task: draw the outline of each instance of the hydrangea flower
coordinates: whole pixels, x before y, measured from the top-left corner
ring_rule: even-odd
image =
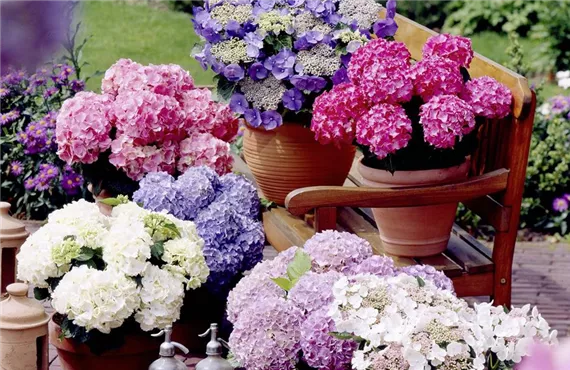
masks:
[[[495,80],[487,76],[484,76],[467,82],[461,94],[461,98],[469,104],[476,115],[492,119],[503,118],[509,114],[512,102],[512,94],[510,90]]]
[[[218,174],[222,175],[231,171],[233,160],[230,153],[229,144],[207,133],[197,134],[185,139],[180,142],[180,158],[177,167],[178,171],[183,173],[188,167],[205,165],[215,169]]]
[[[427,103],[420,107],[420,124],[423,125],[425,141],[437,148],[451,148],[455,145],[456,139],[471,132],[475,127],[475,117],[473,112],[468,104],[456,96],[452,95],[441,95],[433,98]]]
[[[421,96],[424,102],[428,102],[432,97],[442,95],[457,95],[462,91],[463,85],[463,80],[459,68],[455,62],[438,56],[433,56],[428,58],[423,59],[412,66],[410,73],[413,80],[414,90],[417,95]]]
[[[294,304],[301,309],[306,317],[328,305],[333,302],[332,286],[343,275],[340,273],[332,270],[322,274],[310,272],[301,277],[292,289],[288,292],[288,299]]]
[[[400,269],[399,272],[402,272],[411,276],[421,277],[423,279],[430,280],[436,287],[453,292],[454,290],[453,283],[443,272],[436,270],[433,266],[427,265],[412,265]]]
[[[424,58],[428,58],[434,56],[439,56],[450,60],[454,62],[459,66],[469,68],[469,67],[474,55],[472,48],[471,41],[469,38],[447,34],[438,34],[440,35],[430,37],[424,45],[422,51]]]
[[[357,265],[372,255],[372,247],[367,241],[355,235],[344,232],[340,232],[331,230],[327,230],[317,234],[307,241],[304,246],[304,250],[312,257],[313,263],[313,269],[318,272],[334,271],[341,272],[346,272],[350,271]]]
[[[395,274],[396,270],[393,260],[388,257],[375,255],[369,257],[363,261],[353,269],[355,274],[370,274],[382,276],[390,276]]]

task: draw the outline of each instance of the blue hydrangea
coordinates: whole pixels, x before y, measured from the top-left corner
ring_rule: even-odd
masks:
[[[260,203],[256,188],[253,185],[249,180],[243,176],[230,173],[219,178],[220,186],[220,190],[216,199],[216,201],[226,203],[233,207],[239,214],[255,219],[259,218]]]

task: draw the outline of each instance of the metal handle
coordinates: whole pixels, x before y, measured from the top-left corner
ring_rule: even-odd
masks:
[[[218,340],[223,346],[229,350],[231,350],[231,349],[228,342],[223,339],[219,338],[218,339]]]
[[[199,337],[206,337],[211,331],[210,327],[207,331],[201,334],[199,334]]]
[[[170,343],[181,351],[185,354],[187,354],[189,353],[189,349],[183,345],[177,342],[170,342]]]

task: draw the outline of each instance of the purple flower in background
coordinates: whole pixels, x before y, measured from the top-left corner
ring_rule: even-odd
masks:
[[[10,94],[10,90],[8,88],[0,87],[0,98],[3,98],[9,95]]]
[[[286,91],[283,95],[283,103],[284,107],[290,110],[295,111],[300,110],[302,106],[305,99],[302,93],[298,89],[294,88]]]
[[[245,32],[241,24],[234,20],[229,20],[226,25],[226,31],[228,35],[228,36],[232,37],[243,38]]]
[[[558,212],[563,212],[567,210],[568,210],[569,204],[568,200],[566,196],[562,197],[561,197],[554,199],[552,206],[553,210],[557,211]]]
[[[24,182],[24,186],[26,190],[32,190],[35,188],[36,184],[36,178],[32,177],[28,177]]]
[[[305,0],[286,0],[286,3],[291,7],[298,7],[304,4]]]
[[[273,8],[275,6],[276,0],[260,0],[259,3],[260,7],[265,10],[269,10]]]
[[[310,49],[312,45],[308,42],[305,36],[302,36],[295,40],[293,45],[295,49],[300,50],[305,50]]]
[[[324,37],[323,33],[316,31],[308,31],[298,38],[294,43],[294,47],[299,50],[304,50],[308,49],[322,41]]]
[[[258,62],[256,62],[251,65],[248,71],[249,76],[255,81],[257,81],[266,78],[268,75],[268,70],[264,67],[262,63]]]
[[[45,180],[50,181],[59,176],[59,170],[57,166],[50,164],[41,164],[40,167],[40,171],[38,177],[38,179],[47,179]]]
[[[551,113],[555,115],[563,114],[570,111],[570,96],[557,95],[549,99],[548,101],[551,106]]]
[[[51,111],[42,119],[46,121],[46,127],[49,128],[55,128],[56,126],[56,121],[58,113],[59,112],[53,111]],[[40,126],[41,124],[41,119],[40,121]]]
[[[74,91],[74,92],[78,92],[83,91],[85,87],[85,83],[84,81],[75,79],[76,80],[72,80],[69,84],[70,89]]]
[[[256,128],[260,126],[261,126],[262,122],[261,114],[259,110],[254,108],[255,109],[247,109],[244,113],[244,117],[247,123],[253,127]]]
[[[315,76],[294,76],[289,80],[296,88],[302,91],[311,92],[319,92],[325,88],[327,82],[324,78]]]
[[[243,68],[237,64],[230,64],[224,68],[224,72],[223,73],[226,78],[230,81],[235,82],[240,80],[244,78],[245,73]]]
[[[570,193],[568,194],[564,194],[564,196],[563,197],[570,202]]]
[[[249,109],[249,104],[244,95],[242,94],[236,93],[234,94],[233,94],[230,100],[229,105],[231,109],[234,113],[241,114],[245,113],[245,111]]]
[[[374,34],[380,38],[382,38],[394,36],[398,28],[398,26],[395,21],[394,18],[396,14],[396,0],[388,0],[386,6],[387,10],[386,14],[386,18],[377,22],[373,26],[373,30]]]
[[[0,126],[2,126],[13,122],[19,118],[20,116],[20,112],[16,110],[9,111],[11,112],[1,114],[0,117]]]
[[[336,85],[347,82],[350,82],[346,68],[343,67],[338,70],[335,73],[332,77],[332,81],[334,85]]]
[[[442,272],[437,270],[433,266],[427,265],[412,265],[400,269],[400,272],[416,277],[418,277],[432,281],[438,288],[448,290],[454,292],[453,282]]]
[[[260,35],[254,32],[250,32],[245,35],[244,40],[247,44],[247,55],[250,57],[256,58],[259,56],[260,50],[263,46],[263,37]]]
[[[27,78],[26,74],[24,70],[19,70],[17,71],[11,70],[9,74],[3,75],[2,79],[2,83],[4,84],[11,85],[18,85]]]
[[[10,165],[9,169],[11,174],[15,176],[17,176],[21,175],[23,171],[23,167],[21,162],[19,161],[13,161]]]
[[[276,111],[272,110],[268,110],[261,113],[261,119],[263,127],[267,130],[271,130],[276,128],[282,125],[282,116]]]
[[[80,189],[83,184],[83,178],[80,174],[73,172],[67,172],[62,176],[61,183],[62,188],[65,190],[66,194],[70,195],[74,195],[78,194]]]
[[[386,4],[387,13],[387,17],[392,19],[395,18],[396,12],[397,1],[395,0],[388,0]]]
[[[43,95],[45,99],[49,99],[51,96],[55,95],[58,91],[59,90],[55,87],[49,87],[49,88],[45,90]]]
[[[215,43],[221,41],[221,37],[219,32],[222,30],[222,26],[219,23],[212,19],[211,19],[206,22],[206,23],[203,28],[201,34],[207,41],[211,43]]]

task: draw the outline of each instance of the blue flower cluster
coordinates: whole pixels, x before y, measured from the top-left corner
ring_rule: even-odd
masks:
[[[195,30],[205,41],[205,45],[195,50],[194,55],[205,70],[209,66],[218,76],[218,93],[224,97],[230,98],[230,106],[234,112],[244,116],[250,126],[272,129],[281,125],[283,121],[282,115],[287,112],[310,111],[315,98],[320,92],[340,83],[348,81],[346,68],[353,52],[373,37],[386,37],[395,35],[397,26],[394,21],[396,0],[388,0],[386,19],[379,19],[378,14],[382,7],[374,0],[221,0],[217,1],[206,1],[204,7],[195,7],[193,21]]]
[[[259,219],[259,210],[260,204],[256,189],[245,177],[231,173],[220,177],[211,168],[204,167],[192,167],[176,179],[164,172],[147,174],[140,182],[140,188],[133,194],[133,200],[141,204],[147,209],[154,211],[167,211],[180,219],[193,221],[196,225],[199,235],[203,238],[205,243],[203,251],[210,273],[206,286],[213,292],[226,295],[235,284],[242,273],[250,269],[261,260],[265,239],[262,225]]]

